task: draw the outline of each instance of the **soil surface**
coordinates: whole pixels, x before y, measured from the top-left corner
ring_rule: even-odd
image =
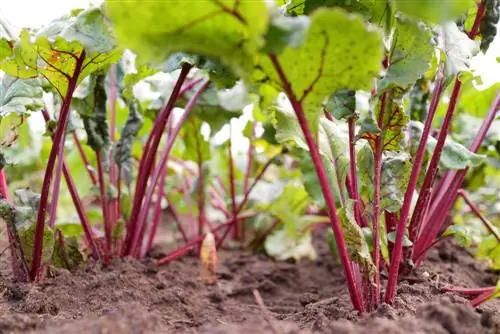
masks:
[[[429,259],[413,276],[404,278],[399,287],[395,306],[383,305],[373,314],[359,316],[351,307],[341,268],[328,252],[320,250],[318,260],[295,263],[274,261],[264,255],[235,251],[219,253],[218,278],[216,285],[206,286],[199,279],[199,261],[193,257],[184,257],[160,268],[155,267],[152,260],[140,262],[131,259],[119,260],[106,269],[96,264],[74,273],[59,269],[50,270],[51,274],[38,284],[13,284],[9,277],[9,260],[7,254],[0,257],[0,333],[223,333],[435,333],[500,333],[500,300],[492,301],[475,310],[470,307],[465,299],[453,294],[440,292],[439,287],[448,284],[466,287],[478,287],[496,284],[499,273],[488,271],[467,252],[448,241],[431,252]],[[264,306],[256,301],[255,290],[261,296]],[[151,256],[160,257],[166,255],[157,250]]]

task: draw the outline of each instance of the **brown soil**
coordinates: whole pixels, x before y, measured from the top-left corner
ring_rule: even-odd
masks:
[[[315,262],[288,263],[276,262],[261,254],[251,254],[243,252],[223,252],[219,254],[218,280],[216,285],[206,286],[198,280],[199,269],[197,258],[186,257],[158,269],[150,262],[141,263],[130,259],[118,261],[108,268],[92,265],[74,274],[57,269],[39,285],[13,284],[8,275],[8,256],[2,256],[0,263],[0,333],[240,333],[457,333],[500,333],[500,300],[493,301],[475,310],[467,305],[467,300],[452,294],[443,294],[436,288],[445,284],[472,287],[496,284],[498,273],[489,272],[466,252],[450,243],[445,243],[431,253],[429,260],[414,276],[406,278],[400,284],[395,306],[383,305],[374,314],[359,316],[351,308],[340,267],[325,250]],[[253,292],[254,288],[259,292],[265,305],[265,309],[258,307]]]

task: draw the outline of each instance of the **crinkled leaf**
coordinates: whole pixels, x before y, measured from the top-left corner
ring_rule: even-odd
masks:
[[[355,91],[345,90],[340,90],[331,95],[325,105],[327,111],[331,112],[334,118],[339,120],[342,119],[348,119],[352,117],[357,117],[356,110],[356,100]]]
[[[396,212],[401,208],[409,179],[411,168],[411,162],[409,154],[403,153],[386,152],[383,157],[382,162],[381,189],[381,208],[390,212]]]
[[[397,212],[401,207],[409,178],[411,163],[409,154],[403,152],[399,153],[393,152],[385,152],[382,158],[381,193],[381,210],[386,210],[390,212]],[[366,198],[368,203],[373,206],[374,186],[373,182],[374,166],[373,151],[369,145],[363,145],[359,150],[357,154],[358,167],[360,176],[360,187],[362,197]],[[372,209],[368,208],[369,212]]]
[[[497,27],[500,17],[500,2],[497,0],[483,0],[483,3],[485,3],[485,14],[481,20],[480,29],[481,41],[480,48],[485,54],[494,40],[497,34]]]
[[[318,125],[321,107],[325,98],[339,89],[370,89],[373,77],[377,75],[380,68],[380,63],[382,56],[381,40],[379,33],[366,26],[361,17],[349,14],[340,9],[321,9],[314,12],[311,16],[311,24],[304,43],[298,48],[289,47],[276,57],[296,98],[302,104],[308,123],[315,138],[318,134]],[[260,68],[267,76],[280,90],[284,90],[283,85],[269,58],[262,56],[260,60]]]
[[[341,222],[341,225],[343,232],[347,249],[352,260],[356,262],[367,271],[371,279],[373,279],[376,272],[376,268],[372,260],[368,244],[365,239],[363,231],[356,222],[354,215],[354,201],[349,199],[346,202],[345,206],[338,210],[338,216]]]
[[[475,5],[474,0],[442,0],[438,1],[434,0],[395,0],[395,2],[397,9],[405,14],[425,21],[431,23],[439,24],[456,19],[466,12],[471,7]]]
[[[20,79],[9,76],[4,76],[1,78],[0,89],[0,119],[11,113],[23,114],[41,109],[44,105],[42,97],[43,97],[43,90],[39,79]]]
[[[65,268],[69,270],[75,270],[82,264],[84,260],[83,255],[80,251],[78,242],[76,238],[73,237],[69,238],[64,238],[64,244],[58,240],[55,241],[53,253],[52,258],[52,262],[56,267]]]
[[[261,38],[266,31],[269,18],[268,8],[264,1],[243,1],[231,0],[213,1],[207,0],[199,1],[187,11],[185,1],[181,0],[144,2],[137,0],[124,2],[106,1],[105,5],[106,11],[114,25],[115,32],[119,41],[126,47],[149,60],[164,61],[174,52],[184,52],[201,55],[221,62],[229,66],[240,75],[247,73],[253,66],[254,57],[261,45]]]
[[[390,85],[394,85],[406,89],[411,85],[429,69],[434,53],[434,47],[432,41],[432,33],[423,24],[419,24],[405,19],[397,19],[396,24],[390,61],[390,65],[385,76],[381,80],[378,89],[382,90]]]
[[[95,78],[95,82],[91,96],[92,104],[87,108],[79,109],[78,111],[83,121],[87,136],[87,143],[95,152],[99,152],[109,146],[109,133],[107,121],[107,114],[106,109],[107,97],[105,87],[105,75],[97,75]]]
[[[451,78],[462,72],[468,71],[471,59],[478,51],[478,47],[476,42],[471,40],[465,33],[460,31],[455,22],[450,22],[442,26],[441,30],[442,48],[446,55],[445,68],[446,77]]]
[[[65,96],[70,78],[73,76],[77,60],[85,49],[86,53],[81,72],[78,77],[78,83],[91,73],[106,68],[110,64],[119,60],[122,52],[115,48],[113,40],[109,32],[102,14],[99,9],[94,8],[80,13],[76,18],[58,21],[58,27],[50,34],[43,30],[35,37],[31,36],[29,30],[23,30],[20,37],[11,50],[11,54],[0,62],[0,69],[5,71],[9,75],[21,78],[33,78],[41,75],[49,81],[60,96]],[[69,40],[62,37],[66,30]]]
[[[28,222],[17,229],[26,262],[31,265],[32,260],[32,256],[34,244],[35,228],[35,224],[32,222]],[[54,232],[46,226],[44,230],[43,240],[42,261],[46,262],[50,261],[53,253],[54,245]]]
[[[402,101],[399,99],[402,93],[394,89],[385,105],[382,123],[382,151],[401,151],[402,147],[404,143],[406,127],[409,119],[403,107]],[[380,113],[380,103],[378,111]]]
[[[132,181],[133,158],[132,155],[132,146],[137,135],[143,124],[143,119],[138,110],[139,106],[137,102],[128,102],[129,113],[125,124],[121,132],[120,138],[116,144],[114,155],[114,160],[121,169],[126,183],[130,185]]]

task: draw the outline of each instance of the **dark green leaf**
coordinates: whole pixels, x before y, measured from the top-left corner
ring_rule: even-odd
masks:
[[[43,90],[39,79],[19,79],[8,76],[4,76],[1,78],[0,91],[0,120],[10,113],[25,114],[31,111],[40,110],[44,105],[42,97],[43,95]]]

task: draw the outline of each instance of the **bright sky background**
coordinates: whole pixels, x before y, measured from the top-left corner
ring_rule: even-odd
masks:
[[[5,19],[17,28],[26,27],[31,27],[36,28],[48,23],[52,20],[67,13],[72,9],[77,8],[85,8],[92,4],[97,5],[101,4],[104,0],[0,0],[0,18]],[[473,61],[473,66],[482,77],[485,88],[496,82],[500,81],[500,64],[495,59],[500,56],[500,38],[499,35],[489,49],[487,55],[478,55]]]

